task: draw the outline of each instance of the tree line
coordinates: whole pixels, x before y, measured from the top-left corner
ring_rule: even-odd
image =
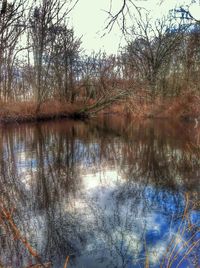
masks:
[[[170,13],[156,20],[151,18],[150,13],[137,8],[131,18],[133,22],[133,27],[122,28],[128,44],[116,55],[108,55],[102,51],[94,52],[90,55],[84,55],[80,37],[75,36],[73,28],[69,27],[67,19],[76,3],[72,0],[65,2],[58,0],[42,0],[38,1],[18,0],[11,1],[3,0],[1,4],[0,19],[0,98],[2,102],[34,100],[37,104],[37,109],[40,109],[41,104],[47,100],[52,99],[74,103],[79,102],[86,104],[96,102],[98,107],[106,105],[125,96],[133,94],[144,89],[153,100],[157,95],[165,97],[178,96],[185,90],[191,88],[199,91],[200,55],[200,27],[198,22],[175,19]],[[116,17],[113,17],[107,27],[111,27]],[[123,27],[127,25],[122,21]]]

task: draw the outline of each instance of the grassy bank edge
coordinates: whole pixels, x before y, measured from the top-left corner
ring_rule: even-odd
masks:
[[[125,100],[118,101],[106,108],[103,107],[98,113],[93,113],[93,111],[87,112],[83,112],[85,104],[80,102],[72,104],[70,103],[53,100],[43,103],[38,112],[36,103],[28,101],[24,102],[16,102],[0,103],[0,123],[25,122],[45,121],[65,118],[74,119],[83,119],[98,115],[113,114],[120,116],[129,116],[132,120],[137,119],[142,120],[150,118],[155,119],[168,119],[178,121],[194,121],[200,119],[200,97],[191,92],[180,97],[175,97],[168,99],[157,98],[154,100],[148,101],[141,97],[143,96],[130,97]]]
[[[67,103],[56,101],[49,101],[42,104],[39,110],[37,110],[37,104],[33,102],[28,101],[26,102],[16,102],[0,103],[0,123],[4,124],[5,123],[12,123],[16,122],[17,123],[30,122],[43,121],[59,119],[65,118],[78,119],[82,119],[87,117],[87,115],[79,112],[82,106],[81,104],[75,104]]]

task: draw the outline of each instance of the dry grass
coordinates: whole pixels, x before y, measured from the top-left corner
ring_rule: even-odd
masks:
[[[42,104],[40,108],[39,112],[37,112],[37,104],[34,102],[28,101],[30,102],[18,102],[0,103],[0,121],[3,122],[14,122],[12,121],[20,122],[27,121],[42,120],[56,118],[67,117],[71,117],[75,116],[78,111],[79,109],[80,111],[81,104],[74,104],[61,102],[57,101],[49,101]]]
[[[189,204],[192,202],[189,198],[189,193],[185,193],[185,208],[183,213],[180,217],[180,223],[177,232],[170,234],[171,239],[169,243],[164,255],[161,260],[159,264],[158,264],[160,268],[170,268],[174,267],[178,268],[185,267],[184,261],[188,259],[190,255],[200,243],[199,232],[200,232],[200,228],[194,224],[191,223],[190,216],[190,209],[195,209],[196,203]],[[148,253],[146,250],[146,254],[144,268],[150,268]],[[193,255],[193,258],[194,267],[199,267],[197,262],[199,261]],[[191,234],[188,238],[187,234]]]
[[[148,118],[167,118],[175,120],[194,120],[194,118],[200,118],[200,95],[195,92],[190,90],[178,97],[173,97],[166,99],[167,98],[158,97],[153,100],[148,92],[144,90],[140,90],[132,96],[125,100],[116,102],[108,108],[102,110],[99,114],[109,113],[128,116],[135,119]],[[73,104],[55,100],[47,101],[41,105],[39,112],[36,112],[37,108],[37,103],[29,101],[25,102],[12,102],[4,103],[0,102],[0,122],[9,122],[18,121],[16,122],[27,121],[42,120],[66,117],[76,117],[81,110],[86,104],[80,101]],[[92,104],[96,101],[90,99],[86,105]]]
[[[194,118],[198,118],[200,115],[200,95],[192,91],[189,91],[181,96],[173,99],[172,100],[167,102],[165,106],[166,106],[165,114],[169,117],[175,117],[177,118],[189,120]]]
[[[153,100],[152,101],[146,92],[144,91],[137,94],[123,102],[116,104],[112,105],[109,109],[106,110],[107,113],[113,113],[127,115],[135,119],[148,118],[165,118],[175,120],[189,120],[187,121],[193,120],[196,118],[200,118],[200,95],[191,91],[188,92],[178,97],[173,97],[166,99],[161,98],[163,97],[158,97]]]

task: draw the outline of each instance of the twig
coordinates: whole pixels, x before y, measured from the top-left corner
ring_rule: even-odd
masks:
[[[3,220],[7,222],[15,238],[16,238],[22,242],[29,252],[40,264],[43,268],[47,267],[42,263],[42,262],[41,258],[38,253],[37,253],[35,249],[33,249],[33,248],[25,237],[23,237],[20,231],[16,225],[13,219],[11,214],[5,207],[1,205],[0,212],[1,224],[3,224]]]
[[[66,258],[65,265],[64,263],[64,268],[68,268],[67,267],[69,260],[69,254]]]

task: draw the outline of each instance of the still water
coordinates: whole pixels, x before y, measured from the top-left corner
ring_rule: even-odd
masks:
[[[200,187],[200,130],[191,125],[174,125],[168,122],[152,121],[139,124],[115,117],[110,117],[84,122],[72,121],[62,121],[31,124],[0,126],[0,267],[7,268],[22,268],[29,267],[39,261],[46,263],[51,262],[53,268],[84,268],[125,267],[129,268],[168,267],[200,267],[200,201],[199,197]],[[70,262],[66,263],[67,255]]]

